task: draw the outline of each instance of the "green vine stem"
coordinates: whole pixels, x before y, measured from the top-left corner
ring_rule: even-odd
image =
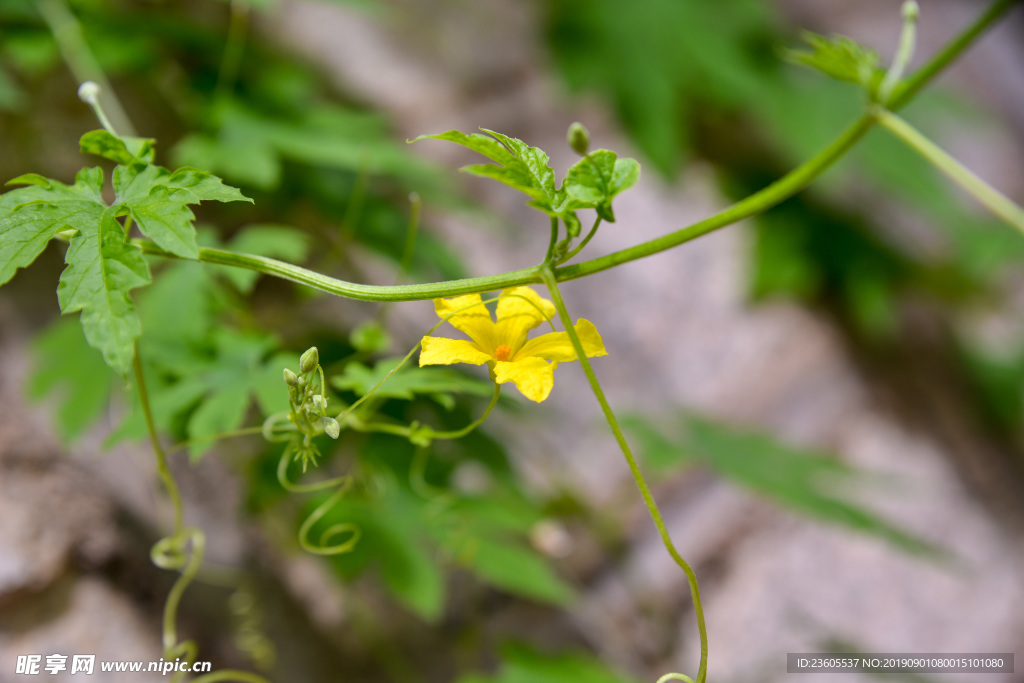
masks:
[[[301,525],[298,538],[301,547],[309,553],[321,555],[334,555],[350,552],[356,545],[361,535],[361,531],[357,524],[346,522],[336,523],[324,530],[315,544],[309,538],[314,526],[341,500],[352,485],[353,479],[351,475],[344,475],[313,483],[305,484],[296,483],[288,479],[288,468],[293,459],[294,445],[289,445],[282,454],[277,471],[278,480],[282,487],[293,493],[311,493],[335,487],[334,493],[314,510]],[[335,541],[340,536],[348,536],[340,541]]]
[[[874,111],[874,115],[881,125],[895,135],[934,165],[942,172],[968,192],[993,213],[1024,234],[1024,209],[1015,203],[964,166],[902,118],[878,106]]]
[[[706,678],[708,651],[707,634],[697,578],[691,567],[676,550],[658,507],[627,441],[607,399],[585,352],[581,341],[576,333],[561,294],[553,271],[548,267],[542,269],[541,274],[564,327],[576,352],[584,373],[620,448],[626,459],[637,486],[665,547],[672,558],[686,575],[692,596],[700,640],[701,657],[696,683],[704,683]]]
[[[802,190],[838,160],[874,126],[876,119],[870,110],[862,115],[832,142],[808,160],[772,184],[708,218],[658,238],[589,261],[553,269],[555,279],[559,282],[580,278],[669,249],[769,209]],[[454,296],[542,283],[540,266],[493,275],[435,283],[392,286],[376,286],[346,282],[297,266],[269,258],[210,248],[200,248],[199,261],[248,269],[288,280],[343,297],[371,301],[412,301]],[[997,0],[981,16],[920,69],[895,88],[888,106],[890,110],[897,110],[907,104],[915,94],[952,62],[988,28],[1020,0]],[[178,258],[147,240],[133,240],[145,253],[170,258]]]
[[[657,683],[665,683],[668,681],[682,681],[685,683],[694,683],[693,679],[688,676],[684,674],[678,673],[669,673],[664,675],[658,679]]]
[[[558,218],[551,217],[550,222],[550,235],[549,242],[544,260],[544,262],[549,262],[553,258],[558,240],[559,230]]]
[[[590,230],[581,242],[558,261],[558,263],[563,263],[570,260],[586,247],[595,235],[602,221],[601,217],[597,216]]]
[[[181,572],[171,589],[165,601],[162,625],[162,635],[164,658],[168,661],[180,658],[192,665],[196,660],[199,649],[193,640],[178,641],[177,626],[177,616],[182,596],[201,568],[205,551],[205,535],[200,528],[184,526],[184,509],[180,490],[169,468],[166,454],[159,439],[151,409],[140,352],[136,343],[133,365],[136,387],[159,474],[172,504],[174,525],[172,534],[158,541],[150,551],[152,563],[163,569]],[[220,670],[194,679],[193,683],[211,683],[218,681],[234,680],[243,683],[269,683],[266,678],[252,673],[235,670]],[[177,672],[169,680],[173,683],[180,683],[188,672]]]
[[[891,97],[894,89],[901,79],[904,72],[912,59],[916,43],[916,25],[920,11],[916,0],[905,0],[902,7],[903,24],[899,41],[898,49],[893,61],[879,88],[879,100],[885,104]]]
[[[171,501],[173,509],[173,527],[175,536],[184,529],[184,515],[183,504],[179,488],[169,469],[166,453],[161,445],[153,417],[149,400],[139,348],[136,342],[133,363],[133,368],[136,386],[149,437],[156,461],[158,473]]]

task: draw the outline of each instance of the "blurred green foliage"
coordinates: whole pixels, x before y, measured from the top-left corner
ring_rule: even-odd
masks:
[[[743,431],[738,428],[683,413],[670,419],[653,420],[639,415],[623,419],[624,426],[636,436],[643,458],[658,473],[666,475],[686,465],[702,465],[757,494],[793,511],[858,532],[874,535],[908,552],[933,559],[948,559],[948,554],[936,545],[898,528],[871,511],[857,499],[857,490],[863,490],[870,477],[829,454],[802,451],[785,445],[765,435]]]

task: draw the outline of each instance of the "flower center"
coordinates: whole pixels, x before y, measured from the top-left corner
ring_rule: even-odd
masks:
[[[495,352],[495,356],[496,360],[501,362],[508,361],[511,355],[512,351],[511,346],[504,344],[497,346]]]

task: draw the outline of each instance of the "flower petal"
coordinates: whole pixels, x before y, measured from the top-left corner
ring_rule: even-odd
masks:
[[[494,366],[494,380],[500,384],[513,382],[525,397],[536,402],[541,402],[547,398],[553,387],[553,371],[558,363],[549,363],[536,356],[521,361],[511,362],[496,362]]]
[[[565,362],[577,360],[577,355],[566,332],[555,332],[542,335],[527,341],[512,359],[517,361],[530,357],[539,357],[550,361]],[[608,355],[600,335],[593,323],[585,319],[578,319],[574,328],[588,357],[594,357]]]
[[[497,325],[496,338],[499,342],[510,346],[514,354],[526,341],[527,332],[555,316],[556,310],[551,302],[541,297],[529,287],[517,287],[502,291],[497,308]]]
[[[419,361],[419,366],[432,365],[447,365],[455,363],[467,363],[477,365],[493,360],[492,356],[480,350],[475,343],[465,340],[459,340],[427,336],[422,339],[422,346]]]
[[[481,294],[472,294],[445,299],[434,299],[435,312],[442,319],[446,319],[457,329],[468,335],[481,349],[488,353],[493,353],[496,346],[495,337],[495,326],[489,310],[482,303]]]

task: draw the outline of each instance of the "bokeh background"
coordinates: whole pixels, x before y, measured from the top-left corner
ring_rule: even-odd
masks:
[[[784,680],[786,652],[1024,652],[1024,325],[1024,237],[997,222],[896,140],[877,130],[809,190],[761,216],[683,246],[564,286],[570,311],[597,324],[610,354],[594,364],[650,475],[675,542],[701,578],[711,647],[710,679],[722,683]],[[452,144],[403,142],[422,133],[490,127],[547,150],[558,175],[576,160],[563,138],[572,120],[589,127],[592,143],[641,160],[642,182],[616,201],[617,223],[604,226],[585,254],[609,253],[693,222],[770,183],[821,146],[861,112],[863,94],[785,61],[801,30],[848,35],[890,57],[899,37],[899,3],[888,0],[578,0],[465,2],[2,0],[0,12],[0,177],[36,172],[68,181],[85,162],[76,140],[97,123],[74,93],[82,78],[109,78],[105,101],[119,130],[157,138],[160,163],[199,166],[242,188],[256,204],[199,209],[204,243],[286,258],[344,279],[379,284],[490,274],[533,265],[547,245],[547,221],[511,189],[453,171],[478,159]],[[329,561],[300,552],[294,533],[315,501],[281,492],[273,474],[280,451],[252,438],[199,445],[173,456],[190,519],[208,532],[210,568],[184,601],[180,630],[199,641],[202,660],[264,672],[274,681],[640,681],[671,671],[696,672],[698,644],[688,588],[658,539],[578,366],[564,364],[550,399],[538,407],[511,396],[478,434],[420,457],[401,439],[350,435],[325,448],[324,469],[355,472],[359,484],[331,517],[360,523],[364,534],[355,552]],[[173,578],[149,564],[147,551],[169,522],[130,388],[85,345],[75,320],[59,320],[54,292],[64,248],[56,243],[0,292],[0,681],[13,681],[17,654],[95,653],[99,659],[158,660],[160,608]],[[167,443],[258,422],[284,398],[279,369],[315,343],[344,401],[364,390],[379,361],[405,353],[434,321],[430,304],[365,305],[201,266],[152,262],[157,284],[137,296],[146,334],[141,344]],[[1017,7],[908,109],[905,115],[1007,196],[1024,200],[1024,11]],[[472,372],[375,406],[386,417],[459,427],[486,403]],[[916,66],[985,8],[968,0],[923,0]],[[422,198],[424,217],[408,272],[400,272],[413,191]],[[96,673],[92,680],[146,680],[142,675]],[[984,676],[993,683],[1024,680],[1021,673]]]

